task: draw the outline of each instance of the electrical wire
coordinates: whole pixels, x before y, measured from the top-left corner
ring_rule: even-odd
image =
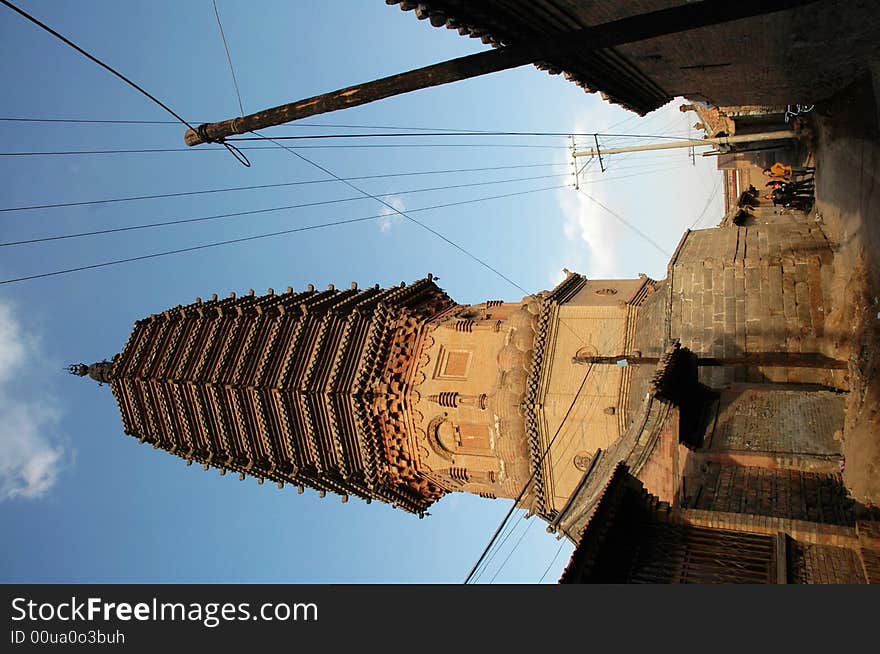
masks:
[[[336,149],[340,148],[355,149],[438,148],[488,148],[563,149],[568,150],[568,146],[521,144],[443,143],[409,144],[393,143],[395,144],[357,144],[301,145],[296,147],[303,149]],[[220,152],[221,148],[188,147],[184,148],[152,148],[130,149],[76,150],[46,151],[0,152],[0,156],[7,157],[40,156],[71,156],[117,154],[147,154],[177,152]],[[261,150],[274,150],[285,149],[280,143],[275,146],[230,146],[242,151]],[[220,145],[228,143],[224,141]]]
[[[292,122],[279,127],[302,127],[317,128],[407,130],[420,133],[392,133],[297,135],[271,135],[274,139],[283,140],[384,137],[392,138],[399,137],[417,137],[482,136],[522,136],[545,137],[592,137],[596,135],[603,138],[643,138],[676,139],[684,137],[659,134],[623,134],[583,132],[509,130],[505,131],[491,130],[471,130],[456,128],[390,126],[386,125],[358,125],[327,123],[323,124]],[[175,121],[107,119],[28,118],[23,117],[0,117],[0,122],[83,124],[138,125],[177,125]],[[249,137],[231,137],[226,141],[251,141],[262,139]]]
[[[491,579],[490,584],[494,583],[496,579],[513,554],[521,544],[523,540],[531,528],[535,524],[535,520],[529,520],[525,529],[504,560],[500,565]]]
[[[637,234],[661,253],[667,257],[671,257],[671,254],[653,240],[637,227],[615,212],[586,192],[579,188],[578,191],[594,203],[603,209]]]
[[[26,205],[0,208],[0,213],[84,206],[168,198],[184,197],[219,193],[335,183],[335,179],[321,179],[264,184],[146,195],[33,205]],[[569,166],[567,163],[542,163],[540,164],[524,164],[501,166],[387,173],[383,174],[346,177],[346,180],[353,181],[429,175],[483,172],[529,168]],[[639,170],[644,171],[620,176],[602,174],[589,178],[583,178],[582,183],[592,184],[668,172],[680,169],[685,165],[668,166],[661,162],[649,163],[618,167],[614,170]]]
[[[512,514],[534,480],[538,471],[541,467],[543,463],[571,412],[576,404],[593,368],[593,364],[590,364],[578,389],[556,432],[541,456],[532,473],[508,511],[501,524],[490,539],[483,552],[465,579],[464,584],[470,583],[478,569],[486,557],[501,532],[504,525],[509,519]]]
[[[240,110],[240,115],[244,117],[244,112],[242,100],[233,65],[227,41],[217,5],[216,0],[212,0],[213,8],[226,55],[239,106]]]
[[[248,210],[237,212],[155,222],[151,223],[68,234],[34,238],[16,241],[0,242],[0,247],[14,246],[123,232],[217,220],[227,218],[269,213],[286,210],[365,200],[363,196],[325,200],[254,210]],[[558,177],[568,176],[569,172],[562,174],[479,182],[426,188],[392,191],[387,192],[386,195],[406,195],[427,192],[484,186],[505,183],[539,180]]]
[[[510,534],[508,533],[486,558],[481,570],[474,576],[474,581],[482,576],[482,572],[486,570],[497,553],[502,549],[504,544],[508,539]],[[568,452],[575,443],[575,439],[569,439],[562,451],[555,453],[556,460],[564,460]],[[595,408],[598,401],[598,397],[593,397],[590,403],[586,407],[584,411],[587,415]],[[496,576],[518,547],[517,543],[508,554],[507,557],[496,572]],[[570,332],[576,336],[581,342],[585,344],[584,340],[577,335],[565,321],[560,318],[559,323],[568,328]],[[600,351],[606,351],[611,339],[606,339],[602,346],[600,347]],[[563,426],[561,422],[560,428]]]
[[[494,273],[522,292],[527,293],[525,289],[485,261],[431,227],[413,218],[406,213],[379,197],[369,193],[342,178],[323,166],[313,161],[296,151],[282,144],[278,145],[298,158],[316,168],[356,191],[380,203],[395,213],[401,216],[444,241],[471,259]],[[274,140],[268,137],[263,138],[277,144]],[[254,130],[252,133],[258,136],[263,136]]]
[[[47,32],[59,39],[82,55],[103,68],[151,100],[177,119],[181,123],[189,128],[194,129],[192,125],[170,107],[123,74],[86,51],[66,37],[39,20],[13,4],[7,0],[0,0],[1,3]]]
[[[712,202],[717,195],[722,181],[718,179],[701,212],[696,220],[690,225],[689,230],[693,230],[704,218]]]
[[[97,264],[86,265],[44,273],[29,275],[10,279],[0,280],[0,285],[13,283],[65,274],[165,256],[201,250],[226,245],[246,242],[278,236],[383,218],[389,215],[385,213],[357,218],[345,219],[313,225],[215,242],[132,257],[102,262]],[[411,213],[490,200],[523,195],[568,187],[568,184],[536,189],[443,204],[407,210]]]
[[[559,546],[554,556],[551,560],[538,582],[539,584],[543,582],[552,567],[562,550],[565,541],[561,541]]]
[[[477,133],[471,132],[447,132],[403,133],[336,134],[271,136],[276,140],[306,140],[329,139],[366,138],[399,138],[450,137],[473,136],[520,136],[551,137],[596,136],[620,138],[640,138],[679,139],[679,136],[668,136],[641,134],[603,134],[595,135],[591,133],[582,133],[576,134],[557,132],[492,132],[486,131]],[[267,138],[251,137],[234,137],[226,140],[233,141],[258,141]],[[571,146],[565,146],[567,150]]]
[[[103,204],[166,198],[180,197],[248,190],[276,188],[306,185],[334,183],[333,179],[294,181],[269,184],[229,187],[192,191],[111,198],[94,200],[0,208],[0,213],[41,209],[45,209]],[[466,168],[424,171],[390,173],[350,177],[344,178],[351,181],[426,175],[481,172],[527,168],[548,167],[567,165],[559,163],[543,163],[541,164],[526,164],[473,168]]]

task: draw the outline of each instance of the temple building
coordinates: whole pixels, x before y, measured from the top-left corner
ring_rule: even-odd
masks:
[[[550,518],[566,503],[596,449],[614,442],[625,428],[629,375],[613,365],[596,372],[581,389],[572,356],[613,356],[633,348],[635,314],[656,285],[650,279],[591,281],[571,272],[558,287],[515,302],[488,301],[478,305],[456,305],[429,277],[393,288],[305,290],[211,299],[173,308],[138,321],[122,351],[109,361],[71,366],[71,372],[109,385],[117,401],[126,434],[205,467],[298,487],[385,502],[420,515],[447,492],[464,491],[490,498],[516,498],[533,513]],[[577,423],[565,421],[568,406],[579,400]],[[551,441],[559,443],[550,457],[543,456]]]
[[[385,502],[419,516],[448,492],[468,492],[488,498],[507,498],[547,522],[547,530],[579,545],[562,581],[879,581],[880,547],[877,525],[860,514],[842,484],[840,442],[848,378],[832,335],[838,307],[828,285],[833,271],[832,249],[819,228],[793,216],[788,222],[744,227],[733,224],[685,233],[669,264],[666,279],[591,280],[570,271],[557,287],[510,302],[492,300],[476,305],[457,305],[430,276],[391,288],[305,290],[196,300],[137,321],[123,350],[109,361],[71,366],[71,372],[109,385],[118,404],[125,434],[204,467],[319,491]]]

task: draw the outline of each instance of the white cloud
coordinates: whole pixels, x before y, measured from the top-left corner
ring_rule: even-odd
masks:
[[[586,246],[588,250],[586,265],[582,272],[593,278],[607,278],[614,275],[618,263],[615,245],[618,240],[618,229],[612,219],[595,203],[582,193],[566,189],[559,192],[558,201],[565,218],[563,232],[566,238],[575,248]],[[597,196],[599,192],[589,188],[586,192],[601,202],[601,198]]]
[[[56,482],[66,453],[54,433],[60,416],[53,399],[45,394],[37,401],[15,398],[20,376],[27,375],[30,363],[37,364],[41,359],[37,341],[26,334],[14,316],[11,305],[0,301],[0,501],[16,498],[38,498],[46,495]]]
[[[381,232],[386,233],[390,231],[393,225],[399,222],[403,218],[397,213],[388,207],[384,207],[381,212],[382,216],[377,221]],[[405,211],[405,206],[400,196],[390,195],[383,198],[384,201],[399,211]]]
[[[614,245],[619,238],[617,225],[601,208],[581,192],[566,188],[557,192],[557,202],[564,218],[562,229],[566,240],[569,245],[564,262],[550,273],[550,280],[555,286],[565,278],[563,267],[586,275],[593,278],[612,277],[618,263]],[[598,125],[607,122],[608,118],[605,114],[613,115],[611,107],[599,106],[590,120]],[[584,192],[604,203],[602,187],[581,183]],[[590,127],[576,120],[572,133],[589,133]],[[585,159],[577,159],[578,167],[584,166]],[[572,162],[569,154],[561,162],[568,163]],[[582,143],[578,142],[578,148],[583,147]],[[586,177],[582,173],[581,180]]]
[[[656,276],[665,274],[665,265],[683,231],[698,218],[719,177],[714,158],[696,157],[696,165],[691,166],[685,150],[607,156],[604,161],[609,174],[600,174],[598,162],[594,160],[580,178],[582,192],[566,189],[557,192],[557,204],[562,216],[561,229],[567,245],[558,266],[548,271],[551,283],[563,279],[562,266],[594,278],[630,278],[641,272]],[[643,118],[631,117],[625,125],[604,102],[590,117],[589,125],[574,120],[573,133],[589,133],[599,124],[616,133],[687,136],[687,123],[693,117],[677,110],[682,100],[676,100]],[[717,193],[701,226],[715,224],[720,214],[723,194]],[[635,143],[634,139],[599,138],[604,148]],[[593,147],[592,138],[581,137],[576,144],[579,150]],[[588,198],[584,192],[616,213],[616,217]],[[559,159],[561,163],[571,163],[569,157]],[[578,167],[583,166],[586,159],[578,158]]]

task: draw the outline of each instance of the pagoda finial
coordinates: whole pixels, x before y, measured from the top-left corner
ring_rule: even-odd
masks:
[[[72,364],[65,368],[71,374],[82,377],[89,376],[100,384],[109,383],[114,379],[113,368],[113,363],[105,360],[91,365],[87,365],[82,363]]]

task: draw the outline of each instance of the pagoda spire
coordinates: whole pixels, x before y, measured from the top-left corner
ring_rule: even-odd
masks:
[[[88,376],[101,384],[110,383],[116,378],[113,371],[113,363],[109,361],[104,360],[90,365],[81,363],[69,365],[66,369],[70,374],[82,377]]]

